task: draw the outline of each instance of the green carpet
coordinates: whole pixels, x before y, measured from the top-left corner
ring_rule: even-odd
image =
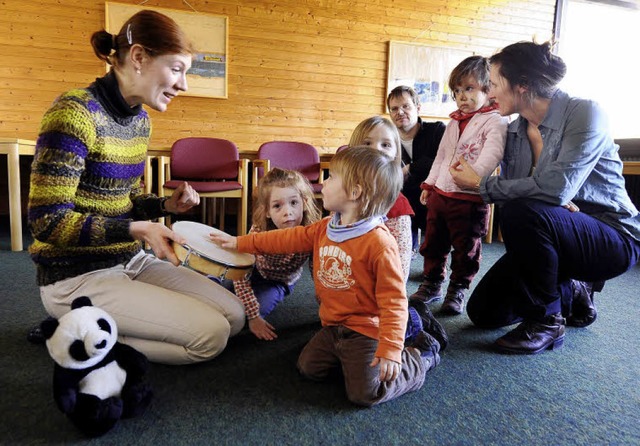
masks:
[[[205,364],[179,367],[152,365],[149,377],[156,394],[149,411],[142,417],[120,422],[116,428],[100,439],[88,440],[82,437],[56,407],[51,392],[52,364],[44,346],[31,345],[24,339],[28,330],[45,316],[34,279],[35,270],[26,252],[10,253],[7,235],[0,237],[0,275],[2,281],[0,343],[1,422],[0,444],[126,444],[316,445],[640,445],[640,355],[638,351],[640,327],[637,306],[639,267],[608,283],[597,299],[599,315],[595,324],[585,329],[568,328],[564,348],[535,356],[505,356],[490,351],[489,344],[506,330],[484,331],[474,328],[466,316],[441,317],[452,341],[438,368],[428,374],[423,389],[369,410],[350,405],[339,381],[316,383],[301,379],[294,368],[298,353],[319,326],[311,281],[307,270],[293,293],[269,318],[278,331],[279,339],[274,342],[259,341],[246,331],[231,339],[225,353]],[[485,245],[481,274],[503,253],[503,244]],[[409,293],[417,289],[422,260],[413,261]]]

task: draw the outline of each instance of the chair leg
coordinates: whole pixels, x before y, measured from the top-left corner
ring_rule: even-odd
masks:
[[[485,237],[485,242],[491,245],[493,236],[494,214],[494,204],[490,204],[489,207],[489,217],[488,224],[487,233]]]
[[[220,230],[224,232],[225,231],[224,227],[225,213],[225,198],[221,198],[220,211],[219,220],[219,224]]]
[[[169,218],[163,216],[163,217],[158,218],[158,222],[169,227],[170,227],[170,219],[167,219]],[[161,198],[165,196],[165,192],[163,187],[161,186],[162,182],[158,187],[159,187],[158,196],[159,197]],[[163,180],[164,182],[164,177]]]
[[[236,232],[237,236],[246,235],[247,227],[246,218],[247,218],[245,209],[246,209],[247,204],[244,196],[238,200],[237,217],[237,227]]]
[[[212,198],[211,201],[212,205],[211,206],[211,212],[209,213],[209,217],[211,217],[210,222],[211,222],[211,226],[217,227],[216,224],[216,220],[218,220],[218,199],[216,198]]]
[[[208,198],[203,198],[201,201],[201,223],[206,224],[207,224],[208,208],[207,204]]]
[[[239,202],[238,215],[238,224],[237,235],[247,235],[247,222],[249,213],[248,210],[248,192],[244,188],[241,198]]]

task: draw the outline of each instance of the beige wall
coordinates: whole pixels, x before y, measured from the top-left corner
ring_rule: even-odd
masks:
[[[488,56],[503,46],[518,40],[549,39],[553,25],[555,0],[354,0],[213,1],[209,0],[149,0],[146,5],[191,11],[189,4],[198,11],[229,16],[229,60],[228,99],[180,97],[173,101],[166,113],[151,112],[153,123],[152,148],[168,147],[175,139],[188,136],[214,136],[232,140],[244,151],[255,151],[262,142],[274,139],[294,139],[311,143],[324,152],[331,152],[345,142],[356,124],[370,115],[384,113],[388,42],[396,40],[468,49]],[[52,100],[61,92],[74,87],[85,86],[104,73],[104,66],[93,54],[89,42],[91,34],[104,26],[104,2],[91,0],[3,0],[0,5],[0,137],[36,138],[40,119]],[[124,0],[120,3],[137,4],[141,2]]]

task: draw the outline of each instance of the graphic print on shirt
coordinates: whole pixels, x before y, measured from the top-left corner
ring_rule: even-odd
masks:
[[[319,280],[326,288],[335,289],[348,289],[356,282],[351,277],[352,272],[351,267],[352,258],[348,255],[338,246],[322,246],[319,250],[319,271],[317,271],[317,276]]]
[[[480,154],[480,152],[484,146],[487,139],[485,132],[481,132],[476,138],[474,142],[462,144],[461,146],[456,149],[456,153],[455,158],[458,159],[462,156],[467,161],[472,164],[476,161]]]

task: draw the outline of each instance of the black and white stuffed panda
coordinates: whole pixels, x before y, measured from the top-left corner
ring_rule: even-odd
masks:
[[[60,410],[67,415],[78,428],[87,435],[96,436],[102,435],[115,426],[119,419],[141,415],[150,403],[152,396],[151,386],[142,380],[148,369],[148,360],[143,354],[131,347],[117,342],[117,327],[112,317],[102,309],[93,306],[89,298],[84,296],[75,299],[72,304],[72,309],[58,320],[49,318],[42,322],[41,327],[49,352],[55,363],[53,383],[54,398]]]

